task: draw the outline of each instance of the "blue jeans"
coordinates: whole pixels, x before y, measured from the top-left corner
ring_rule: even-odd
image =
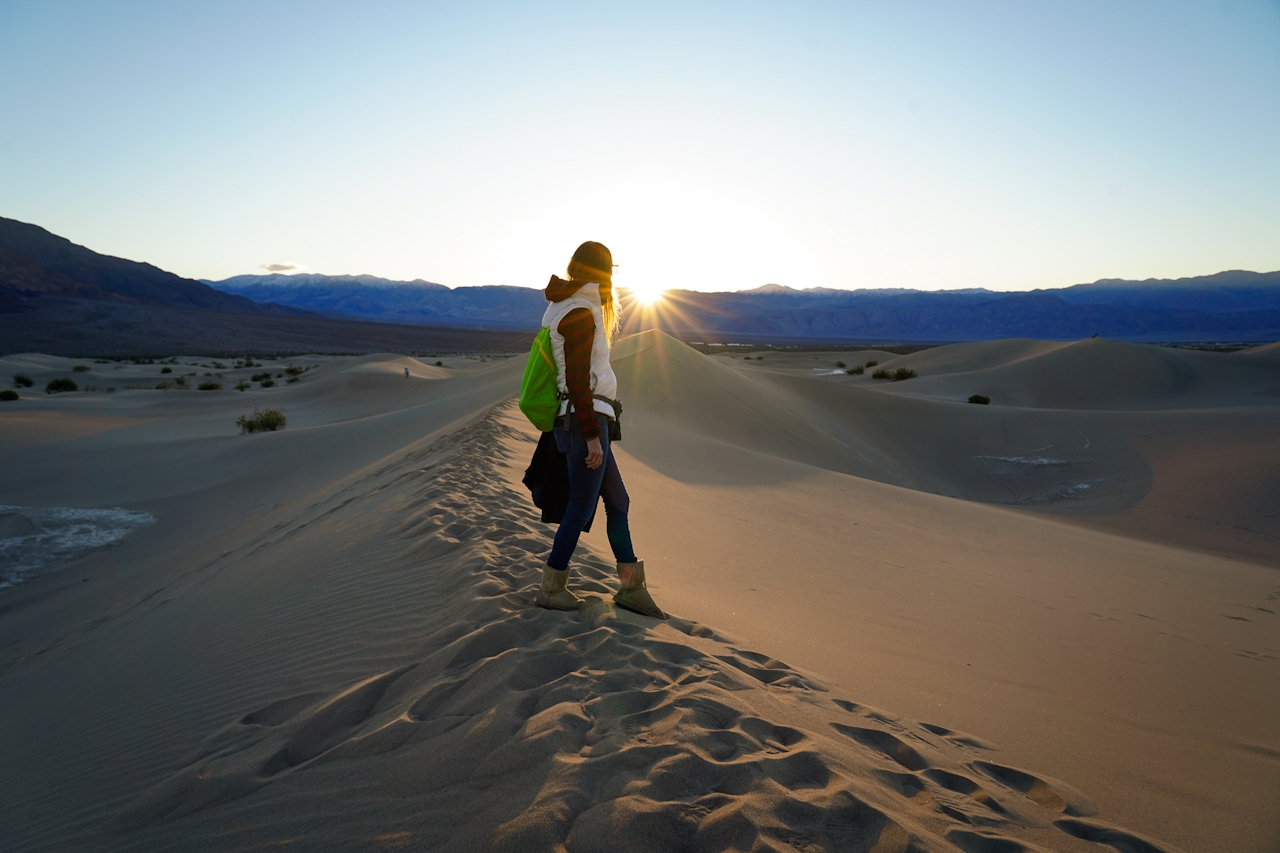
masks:
[[[608,440],[607,416],[597,413],[600,430],[599,437],[604,456],[602,464],[593,470],[586,467],[587,446],[582,432],[574,419],[569,430],[557,428],[554,433],[558,448],[567,456],[570,496],[565,514],[557,531],[547,564],[556,571],[566,570],[583,528],[592,516],[599,498],[603,497],[607,520],[606,526],[607,536],[616,560],[625,563],[636,563],[628,523],[629,499]]]

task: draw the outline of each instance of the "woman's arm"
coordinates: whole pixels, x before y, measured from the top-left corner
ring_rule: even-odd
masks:
[[[566,384],[575,415],[586,439],[598,438],[599,431],[590,384],[591,353],[594,340],[595,324],[591,311],[585,308],[575,308],[563,317],[556,329],[564,338]]]

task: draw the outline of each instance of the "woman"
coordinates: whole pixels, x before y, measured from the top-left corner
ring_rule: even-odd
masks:
[[[549,303],[541,324],[549,329],[562,403],[554,432],[557,447],[567,456],[570,498],[544,569],[536,604],[549,609],[577,610],[582,602],[567,586],[569,561],[584,526],[593,515],[598,497],[604,497],[607,536],[617,562],[619,588],[613,602],[626,609],[665,620],[646,588],[643,562],[635,558],[628,523],[629,499],[609,442],[618,383],[609,362],[609,346],[620,322],[612,285],[613,262],[610,251],[600,243],[588,241],[577,248],[567,268],[568,282],[553,275],[545,291]]]

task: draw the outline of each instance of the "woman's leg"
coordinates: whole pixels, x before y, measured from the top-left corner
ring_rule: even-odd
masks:
[[[611,456],[606,428],[602,422],[600,439],[606,462],[593,470],[586,467],[586,442],[580,429],[572,428],[564,435],[557,435],[558,444],[562,447],[567,446],[566,453],[570,491],[570,496],[564,516],[556,533],[551,553],[546,564],[556,571],[566,570],[583,528],[593,514]]]
[[[605,471],[600,492],[604,502],[607,520],[607,536],[615,558],[620,563],[635,563],[636,561],[629,529],[629,499],[615,458],[610,451],[603,467]]]

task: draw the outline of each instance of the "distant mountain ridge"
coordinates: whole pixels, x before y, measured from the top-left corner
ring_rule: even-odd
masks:
[[[546,304],[541,290],[504,285],[452,288],[425,280],[395,281],[368,275],[269,274],[265,275],[244,275],[205,283],[224,292],[263,302],[269,301],[334,317],[356,318],[386,322],[457,326],[463,325],[497,329],[536,329]]]
[[[0,217],[0,312],[17,312],[33,309],[47,299],[66,299],[203,309],[261,314],[268,313],[306,314],[305,309],[281,307],[264,300],[252,300],[220,291],[200,282],[178,276],[151,265],[100,254],[56,235],[38,226]]]
[[[642,314],[632,311],[626,329],[657,328],[677,336],[715,339],[734,336],[867,341],[943,341],[1022,337],[1071,340],[1092,335],[1135,340],[1275,339],[1280,336],[1280,272],[1227,271],[1213,275],[1173,280],[1105,280],[1063,288],[1003,293],[979,288],[938,291],[891,289],[842,290],[827,288],[797,290],[777,283],[739,292],[669,291],[660,311]],[[334,316],[435,325],[474,324],[483,328],[536,329],[545,305],[540,289],[505,286],[451,288],[422,280],[403,282],[368,276],[280,275],[274,274],[206,282],[214,287],[255,300],[271,301]]]

